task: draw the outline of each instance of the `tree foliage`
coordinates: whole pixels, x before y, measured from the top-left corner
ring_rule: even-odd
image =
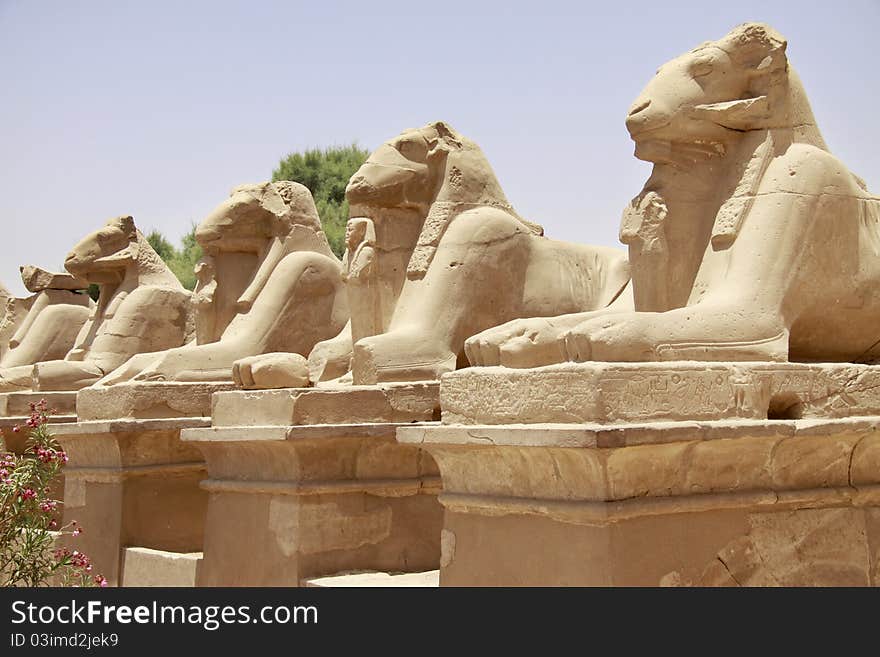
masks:
[[[364,162],[370,153],[354,143],[347,146],[335,146],[323,149],[309,149],[302,153],[291,153],[281,160],[272,175],[272,181],[287,180],[298,182],[308,188],[313,195],[323,228],[332,249],[336,255],[341,257],[345,249],[344,238],[349,212],[348,204],[345,198],[345,189],[350,178]]]
[[[169,242],[167,238],[157,230],[152,230],[146,238],[148,242],[179,280],[184,287],[189,290],[194,289],[196,282],[194,267],[202,256],[202,250],[195,237],[196,224],[192,223],[190,231],[181,238],[181,247],[177,248]]]

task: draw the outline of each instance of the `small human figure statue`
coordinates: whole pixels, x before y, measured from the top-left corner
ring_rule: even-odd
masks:
[[[346,251],[343,257],[343,278],[346,282],[351,312],[352,336],[354,343],[361,338],[379,334],[385,330],[385,322],[382,316],[376,257],[376,236],[374,222],[367,218],[353,218],[348,221],[346,228]]]

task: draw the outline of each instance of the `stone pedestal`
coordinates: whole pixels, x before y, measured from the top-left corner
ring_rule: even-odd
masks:
[[[202,555],[200,552],[192,553],[172,552],[138,547],[124,548],[121,581],[121,586],[130,587],[195,587],[196,575]]]
[[[397,444],[394,431],[405,423],[429,420],[436,415],[438,386],[418,384],[334,389],[300,389],[216,394],[213,421],[238,424],[183,431],[183,441],[199,448],[207,461],[209,476],[201,485],[209,494],[203,555],[197,582],[203,586],[298,586],[307,578],[349,571],[417,572],[438,568],[442,510],[437,500],[439,477],[434,461],[417,446]]]
[[[207,496],[198,486],[205,475],[205,465],[198,450],[180,442],[179,435],[182,428],[209,425],[209,420],[200,418],[174,418],[154,420],[93,421],[52,426],[52,431],[70,457],[65,473],[64,506],[64,523],[74,519],[85,529],[78,538],[65,538],[66,545],[89,554],[97,572],[103,574],[113,586],[119,582],[121,550],[129,545],[181,552],[193,552],[201,549]]]
[[[648,363],[569,363],[531,369],[493,367],[464,369],[444,376],[441,391],[442,420],[447,424],[584,423],[591,422],[607,424],[672,420],[769,419],[829,418],[880,415],[880,366],[846,364],[758,363],[723,363],[685,361]]]
[[[207,472],[201,454],[195,447],[180,442],[181,429],[209,426],[211,396],[215,391],[233,388],[231,384],[172,383],[138,383],[80,390],[77,402],[79,422],[51,425],[51,431],[69,455],[69,462],[65,468],[64,521],[75,519],[85,530],[79,537],[65,539],[70,547],[80,549],[90,556],[97,572],[103,574],[113,586],[120,582],[120,565],[123,547],[138,547],[189,553],[201,551],[207,495],[198,485]]]
[[[646,586],[671,585],[880,585],[880,417],[748,420],[651,421],[706,404],[705,388],[672,395],[669,386],[649,384],[660,365],[641,378],[633,364],[629,385],[644,385],[649,392],[629,397],[630,405],[600,378],[605,365],[583,364],[512,373],[505,385],[500,371],[463,371],[444,377],[442,398],[455,397],[456,419],[469,415],[484,424],[448,425],[435,426],[399,428],[398,441],[426,449],[435,459],[441,472],[445,515],[442,536],[441,585],[551,585]],[[871,387],[854,384],[874,377],[877,370],[866,368],[849,381],[832,366],[823,373],[844,384],[824,400],[807,384],[786,399],[790,406],[800,402],[804,415],[840,415],[838,403],[869,414]],[[539,381],[549,372],[555,380],[542,411],[535,386],[519,385],[528,378]],[[567,417],[604,412],[606,423],[546,423],[562,411]],[[713,402],[723,415],[726,401],[743,399],[722,381]],[[458,396],[466,381],[476,395],[475,381],[496,380],[483,398]],[[684,383],[689,367],[666,363],[664,376]],[[605,403],[573,405],[568,401],[580,390]],[[591,391],[584,381],[599,376],[599,386]],[[522,424],[530,416],[546,422],[539,424]],[[630,417],[627,423],[606,421],[611,418]],[[794,389],[796,374],[783,382]]]

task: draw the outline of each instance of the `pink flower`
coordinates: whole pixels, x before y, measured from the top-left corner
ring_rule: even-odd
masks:
[[[20,496],[23,500],[27,500],[36,498],[36,493],[33,489],[29,488],[25,488],[24,490],[20,492]]]
[[[18,433],[20,429],[21,428],[17,425],[12,427],[12,431],[15,433]]]
[[[39,505],[41,511],[48,513],[54,511],[56,507],[56,502],[51,500],[43,500]]]
[[[71,555],[71,564],[76,567],[84,569],[87,572],[91,571],[92,567],[88,556],[78,551],[74,550]]]
[[[82,533],[82,529],[78,527],[74,529],[72,533],[73,536],[77,536],[81,534]]]
[[[108,582],[104,576],[100,575],[95,575],[93,579],[95,583],[99,586],[103,588],[108,586]]]

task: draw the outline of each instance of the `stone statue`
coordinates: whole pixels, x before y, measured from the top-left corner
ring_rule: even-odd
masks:
[[[89,286],[86,282],[69,274],[51,272],[29,265],[20,268],[24,285],[34,295],[24,299],[10,299],[8,303],[10,323],[14,325],[14,332],[6,340],[7,349],[0,357],[0,369],[32,365],[38,362],[63,358],[73,346],[80,330],[88,319],[94,304],[84,290]],[[0,321],[0,336],[5,332]],[[18,316],[18,321],[11,319]]]
[[[390,204],[408,201],[398,190],[414,187],[425,195],[426,216],[407,270],[407,277],[385,333],[358,340],[354,347],[353,374],[355,383],[435,379],[462,364],[464,339],[478,331],[516,317],[554,313],[557,306],[571,311],[604,308],[620,294],[630,276],[625,256],[614,249],[564,243],[544,238],[542,228],[521,218],[509,204],[484,154],[476,144],[440,122],[416,131],[403,132],[377,159],[371,157],[350,183],[348,195],[352,203],[378,200]],[[395,159],[386,162],[386,152]]]
[[[214,342],[220,337],[216,335],[215,324],[215,294],[217,286],[216,269],[213,262],[213,258],[209,255],[204,255],[196,265],[194,270],[197,280],[193,294],[193,303],[195,315],[196,344],[205,344]]]
[[[107,222],[103,228],[88,235],[73,248],[65,262],[65,269],[86,282],[99,284],[99,300],[78,335],[73,347],[62,360],[53,360],[0,370],[0,391],[35,389],[40,391],[75,390],[88,386],[138,353],[163,350],[186,342],[190,301],[190,296],[137,229],[131,216],[121,216]]]
[[[376,235],[373,221],[365,218],[350,219],[346,227],[346,243],[347,249],[344,258],[343,278],[346,282],[351,308],[351,330],[352,340],[356,343],[359,339],[380,333],[384,330],[380,296],[378,286],[378,269],[376,263]]]
[[[717,42],[708,42],[662,66],[629,111],[626,124],[635,144],[635,157],[654,163],[653,171],[643,190],[624,214],[620,238],[629,245],[634,307],[514,321],[469,338],[465,348],[472,364],[529,367],[567,360],[624,361],[696,360],[729,361],[876,361],[880,353],[877,325],[880,310],[880,199],[867,191],[865,185],[827,150],[797,74],[786,58],[786,40],[767,25],[745,23]]]
[[[630,277],[625,257],[615,249],[568,244],[543,238],[541,228],[521,218],[509,204],[481,148],[443,123],[438,121],[419,129],[408,129],[376,150],[350,181],[346,192],[353,218],[349,226],[348,278],[353,320],[338,337],[317,345],[308,358],[312,382],[337,378],[351,367],[354,384],[435,379],[463,363],[463,340],[475,332],[516,317],[605,307],[618,296]],[[352,350],[352,331],[357,339]]]
[[[240,186],[197,227],[196,238],[206,255],[196,269],[199,280],[194,296],[197,338],[194,343],[159,353],[140,354],[99,382],[105,386],[128,380],[163,381],[227,381],[234,378],[233,365],[237,360],[273,352],[291,352],[307,355],[316,343],[337,334],[349,318],[340,260],[331,252],[309,189],[296,182],[283,181]]]

